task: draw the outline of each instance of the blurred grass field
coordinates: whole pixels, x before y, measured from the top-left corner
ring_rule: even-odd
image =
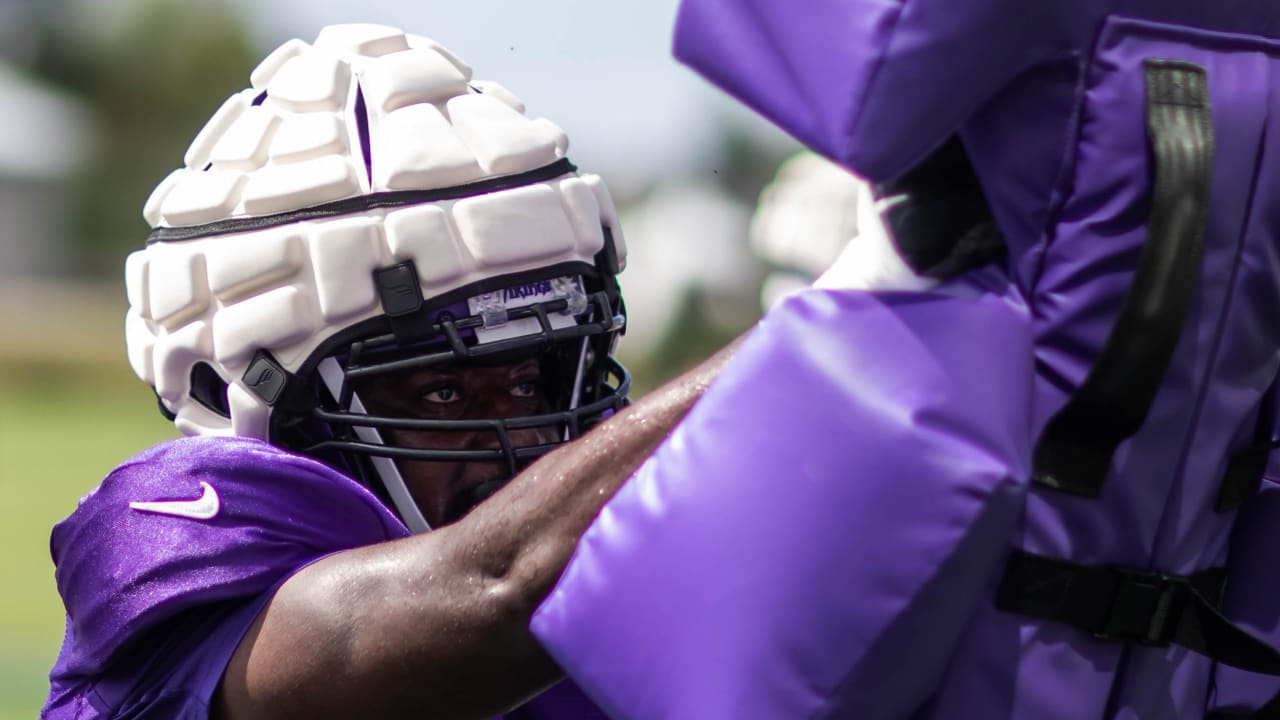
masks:
[[[163,420],[148,400],[146,387],[124,376],[114,382],[101,378],[77,379],[57,373],[9,373],[0,378],[0,487],[5,495],[0,511],[0,543],[7,611],[0,613],[0,720],[34,717],[48,691],[47,674],[56,655],[63,631],[63,613],[54,585],[48,546],[49,527],[75,509],[75,502],[119,462],[140,449],[175,433],[171,425]]]
[[[0,720],[34,719],[48,691],[47,675],[57,653],[63,635],[63,612],[54,584],[48,542],[50,527],[73,510],[77,501],[120,461],[176,432],[156,411],[148,389],[133,377],[124,360],[120,329],[124,306],[115,292],[72,292],[3,288],[0,301],[0,453],[0,609]]]

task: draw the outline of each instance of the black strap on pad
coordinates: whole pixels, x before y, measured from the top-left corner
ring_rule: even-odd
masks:
[[[1100,492],[1117,446],[1135,433],[1144,422],[1182,332],[1199,271],[1209,199],[1214,140],[1205,69],[1197,64],[1150,58],[1144,62],[1148,135],[1152,151],[1154,178],[1148,233],[1134,277],[1115,323],[1098,358],[1080,388],[1048,424],[1035,449],[1033,480],[1040,485],[1083,496],[1096,497]]]
[[[1233,623],[1218,610],[1226,572],[1220,567],[1185,576],[1107,566],[1091,566],[1014,550],[1008,562],[997,592],[996,604],[1001,610],[1068,624],[1101,639],[1159,647],[1176,644],[1233,667],[1270,675],[1280,675],[1280,652]]]

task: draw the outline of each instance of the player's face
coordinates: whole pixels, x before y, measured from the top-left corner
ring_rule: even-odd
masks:
[[[509,419],[551,411],[538,359],[494,367],[438,368],[412,370],[371,380],[357,388],[371,413],[387,416],[444,420],[484,419]],[[402,460],[397,463],[411,493],[432,528],[455,521],[499,488],[507,478],[507,468],[502,462],[431,462]],[[499,449],[498,435],[490,431],[425,431],[383,430],[387,443],[403,447],[460,450]],[[553,427],[510,431],[509,436],[515,448],[554,442],[556,438]]]

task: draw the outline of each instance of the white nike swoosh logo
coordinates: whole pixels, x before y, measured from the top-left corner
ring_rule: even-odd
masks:
[[[214,518],[220,510],[220,500],[214,488],[204,481],[200,482],[203,492],[200,498],[193,500],[159,501],[145,502],[135,501],[129,503],[130,508],[140,511],[201,520],[206,520]]]

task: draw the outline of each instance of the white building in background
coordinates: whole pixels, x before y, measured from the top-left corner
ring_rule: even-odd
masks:
[[[620,348],[625,357],[644,357],[658,350],[693,291],[708,305],[707,314],[710,320],[742,325],[744,311],[750,314],[747,323],[759,314],[754,301],[763,271],[760,263],[747,246],[747,229],[752,210],[715,185],[687,180],[657,186],[644,200],[622,212],[621,223],[629,250],[627,268],[619,279],[627,302],[628,329]]]
[[[71,250],[73,176],[77,169],[89,159],[95,145],[97,133],[90,111],[75,99],[25,75],[11,66],[0,64],[0,283],[20,278],[52,277],[66,271]]]
[[[773,180],[763,190],[751,221],[749,234],[753,251],[774,268],[762,287],[762,305],[766,310],[787,294],[806,288],[834,262],[841,252],[858,234],[857,212],[859,193],[866,192],[867,183],[842,167],[812,152],[801,151],[782,164]]]

